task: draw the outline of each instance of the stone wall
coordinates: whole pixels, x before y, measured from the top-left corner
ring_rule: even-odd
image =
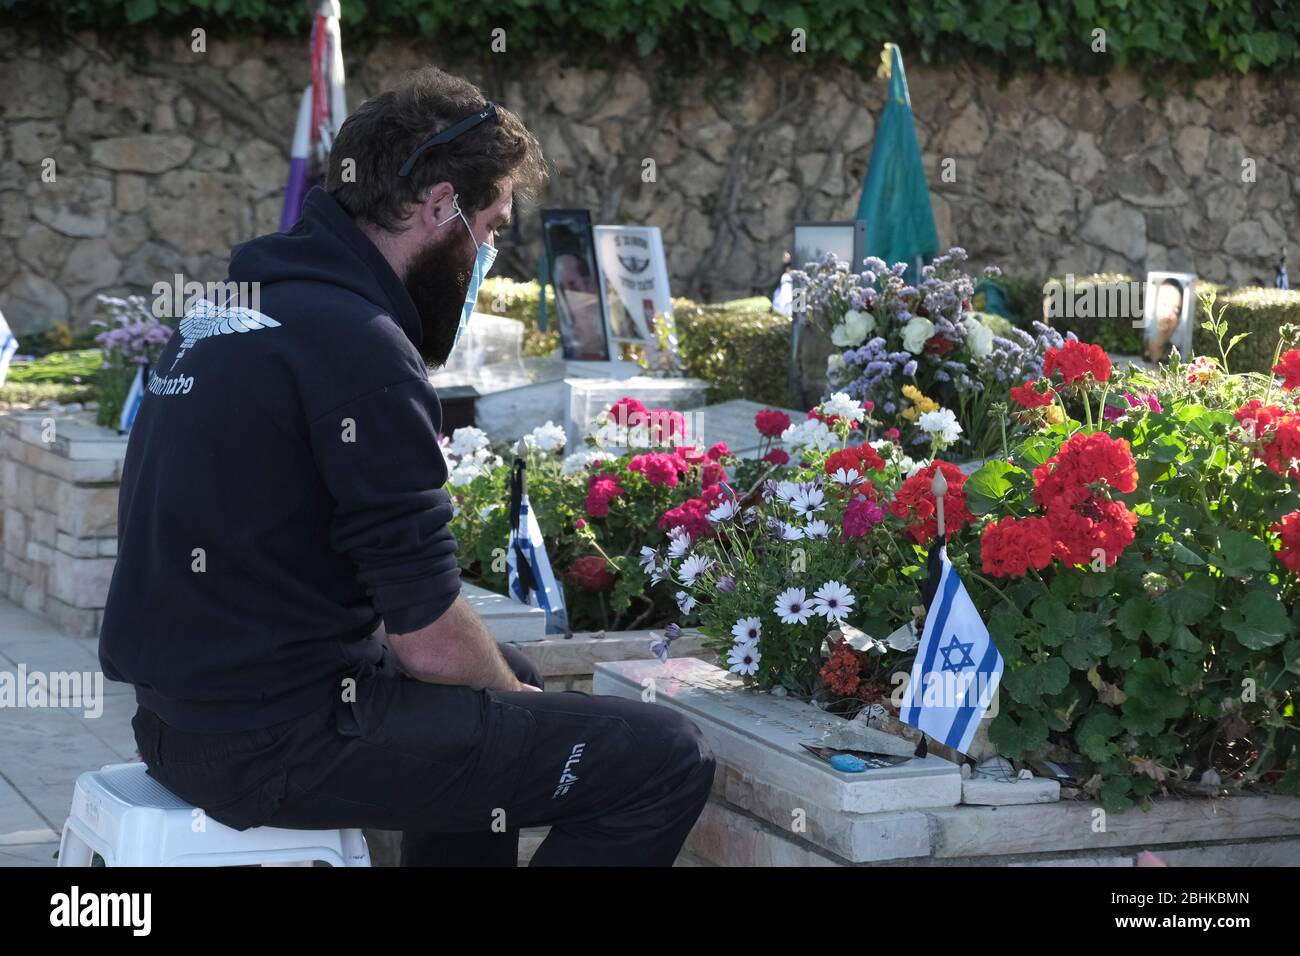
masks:
[[[101,36],[9,31],[0,35],[0,307],[20,332],[70,319],[79,327],[92,318],[95,292],[145,291],[177,272],[201,281],[222,279],[229,246],[277,226],[298,97],[307,77],[306,40],[210,36],[206,54],[192,54],[186,35],[131,34],[131,52]],[[1001,86],[992,71],[966,66],[933,68],[914,61],[908,76],[941,239],[1016,273],[1172,268],[1235,284],[1271,281],[1276,256],[1295,227],[1300,181],[1300,80],[1220,76],[1158,100],[1130,73],[1098,78],[1024,74]],[[615,72],[509,59],[509,54],[449,59],[435,44],[402,39],[367,50],[344,40],[350,102],[355,105],[418,64],[437,63],[479,82],[490,96],[518,110],[539,136],[554,172],[544,205],[590,207],[597,222],[642,222],[662,227],[675,292],[710,299],[770,291],[794,220],[852,217],[881,109],[884,84],[840,68],[803,69],[769,62],[686,75],[656,60],[626,61]],[[499,273],[531,278],[535,271],[538,223],[528,215],[516,246],[504,241]],[[42,160],[55,159],[56,182],[42,182]],[[643,160],[656,161],[655,182],[642,182]],[[1253,161],[1255,182],[1242,182],[1246,160]],[[946,158],[956,181],[942,179]]]
[[[46,616],[64,631],[78,637],[97,637],[117,552],[117,512],[119,484],[127,439],[74,417],[52,417],[42,412],[0,414],[0,527],[3,543],[0,565],[0,593],[33,613]]]

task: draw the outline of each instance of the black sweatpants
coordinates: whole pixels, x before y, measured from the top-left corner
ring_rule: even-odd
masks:
[[[355,695],[332,691],[327,702],[302,718],[250,732],[211,734],[181,733],[141,706],[132,722],[136,739],[150,775],[219,822],[239,830],[261,825],[301,829],[368,828],[403,831],[402,865],[515,866],[520,828],[550,826],[551,832],[532,858],[535,865],[671,865],[703,808],[714,778],[714,760],[695,725],[674,711],[651,704],[572,691],[549,693],[481,691],[418,681],[402,673],[388,650],[380,663],[360,663],[354,671]],[[521,681],[540,687],[543,681],[519,651],[502,644],[505,657]]]

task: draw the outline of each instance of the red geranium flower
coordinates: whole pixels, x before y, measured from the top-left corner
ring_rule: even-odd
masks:
[[[1047,519],[1038,517],[1023,518],[1005,517],[985,527],[981,537],[981,558],[984,572],[996,577],[1019,577],[1024,575],[1030,567],[1041,570],[1050,564],[1055,548],[1054,536]]]
[[[769,463],[777,465],[784,465],[788,463],[790,459],[789,453],[781,449],[773,449],[763,456],[762,460]]]
[[[1265,463],[1268,468],[1277,474],[1292,477],[1300,477],[1300,414],[1285,413],[1277,417],[1270,432],[1265,435],[1263,443],[1256,453],[1257,457]]]
[[[1095,483],[1101,482],[1122,493],[1132,493],[1137,487],[1137,472],[1128,441],[1097,432],[1090,435],[1077,434],[1064,442],[1056,454],[1034,470],[1034,496],[1039,505],[1049,508],[1060,499],[1065,499],[1065,507],[1073,506],[1089,496]]]
[[[785,429],[791,425],[791,418],[785,413],[775,409],[766,409],[758,412],[755,416],[755,424],[760,433],[768,437],[779,437]]]
[[[1292,349],[1282,355],[1278,364],[1273,367],[1272,371],[1276,374],[1283,376],[1282,388],[1287,391],[1293,390],[1300,386],[1300,350]]]
[[[723,457],[730,457],[731,453],[725,441],[716,444],[709,448],[707,453],[707,457],[714,462],[720,461]]]
[[[936,468],[942,469],[948,487],[944,498],[945,508],[945,531],[948,538],[975,518],[968,510],[963,489],[966,477],[956,465],[937,460],[906,479],[890,506],[890,511],[895,515],[911,522],[907,532],[918,544],[926,544],[937,535],[937,521],[934,495],[930,487]]]
[[[1056,394],[1046,379],[1029,380],[1022,385],[1011,388],[1010,393],[1010,398],[1025,408],[1030,409],[1052,405]]]
[[[1284,409],[1275,405],[1265,405],[1259,398],[1251,399],[1234,413],[1235,419],[1242,425],[1244,430],[1254,439],[1259,439],[1269,431],[1281,416],[1286,414]]]
[[[1093,381],[1100,382],[1108,380],[1111,372],[1110,360],[1104,350],[1098,345],[1071,340],[1066,342],[1060,349],[1048,349],[1044,356],[1043,376],[1050,379],[1055,371],[1061,371],[1064,383],[1069,384],[1086,379],[1090,376]]]
[[[598,555],[587,555],[576,559],[565,574],[568,580],[591,592],[602,592],[611,589],[618,575],[610,570],[605,559]]]
[[[1279,534],[1281,538],[1281,547],[1277,554],[1279,562],[1291,571],[1300,574],[1300,511],[1285,514],[1279,522],[1272,525],[1271,530]]]

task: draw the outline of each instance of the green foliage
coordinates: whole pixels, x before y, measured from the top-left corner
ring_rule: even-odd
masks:
[[[1300,290],[1285,290],[1255,287],[1243,287],[1218,295],[1215,304],[1216,313],[1222,308],[1222,319],[1227,322],[1229,340],[1242,333],[1250,333],[1241,339],[1231,353],[1230,369],[1234,372],[1267,372],[1271,369],[1278,344],[1280,330],[1284,324],[1300,324]],[[1218,353],[1209,333],[1199,328],[1199,323],[1194,338],[1194,347],[1197,352],[1217,357]]]
[[[10,365],[5,384],[49,384],[80,385],[88,382],[102,365],[102,352],[98,349],[84,349],[50,353],[30,362],[16,362]]]
[[[710,383],[708,401],[715,402],[743,398],[780,407],[787,405],[791,347],[791,321],[771,311],[770,301],[762,296],[711,305],[700,305],[684,299],[674,300],[674,316],[678,327],[679,353],[686,376],[702,378]]]
[[[0,388],[0,406],[9,405],[27,405],[38,406],[46,402],[65,404],[76,402],[85,402],[96,398],[92,384],[32,384],[8,382]]]
[[[692,54],[696,61],[760,54],[875,67],[883,42],[898,42],[907,54],[927,62],[961,55],[1011,68],[1058,66],[1091,73],[1132,65],[1166,77],[1172,68],[1192,74],[1293,68],[1299,61],[1300,12],[1287,0],[1078,0],[1068,3],[1041,0],[923,0],[874,8],[867,18],[856,0],[827,0],[811,6],[794,0],[649,0],[645,2],[552,0],[501,0],[481,7],[448,0],[343,0],[342,17],[345,38],[421,35],[449,43],[488,44],[493,28],[505,27],[511,52],[540,55],[562,52],[591,56],[591,51]],[[304,34],[310,25],[306,4],[267,0],[56,0],[52,3],[0,0],[0,8],[24,15],[52,14],[73,28],[92,26],[118,28],[145,23],[188,29],[207,20],[236,30]],[[792,30],[805,30],[806,54],[792,52]],[[1092,51],[1096,28],[1105,31],[1106,54]]]
[[[1138,468],[1137,488],[1130,494],[1109,493],[1138,516],[1134,540],[1107,571],[1055,563],[1019,579],[980,580],[973,593],[1006,660],[1001,711],[989,730],[992,741],[1008,756],[1024,756],[1051,744],[1076,750],[1096,766],[1092,790],[1113,810],[1140,803],[1172,778],[1192,779],[1213,766],[1231,786],[1268,782],[1287,790],[1300,786],[1300,731],[1291,719],[1300,684],[1300,579],[1279,561],[1274,522],[1300,507],[1294,482],[1262,467],[1231,413],[1252,397],[1279,396],[1276,387],[1254,375],[1221,375],[1193,384],[1182,367],[1117,374],[1105,387],[1111,393],[1155,394],[1163,411],[1132,411],[1104,426],[1110,436],[1128,441]],[[1017,466],[990,460],[964,486],[972,512],[995,516],[1035,514],[1032,480],[1024,473],[1084,426],[1069,421],[1036,434],[1023,434],[1012,455]],[[972,565],[979,565],[977,541],[965,548]]]

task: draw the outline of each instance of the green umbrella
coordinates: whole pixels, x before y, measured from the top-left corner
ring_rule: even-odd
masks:
[[[889,82],[889,95],[878,126],[870,162],[856,218],[865,221],[867,253],[879,257],[887,263],[906,262],[915,268],[932,260],[940,248],[931,207],[929,191],[916,134],[910,99],[900,51],[894,43],[886,43],[883,54],[884,70]]]

